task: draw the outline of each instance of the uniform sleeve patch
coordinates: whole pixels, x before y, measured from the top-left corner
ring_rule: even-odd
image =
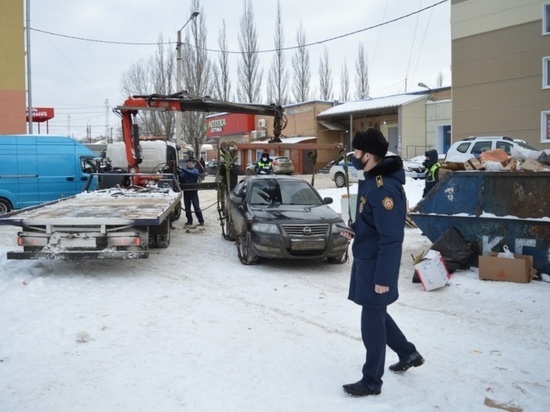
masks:
[[[383,206],[388,210],[392,210],[394,206],[394,202],[392,198],[390,197],[385,197],[382,201]]]

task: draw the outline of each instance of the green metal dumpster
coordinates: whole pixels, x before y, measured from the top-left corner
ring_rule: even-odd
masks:
[[[550,274],[550,172],[509,172],[460,171],[446,173],[441,180],[410,212],[411,219],[433,243],[449,228],[454,226],[466,241],[476,249],[479,255],[502,251],[502,246],[507,245],[515,254],[532,255],[535,269],[543,273]]]

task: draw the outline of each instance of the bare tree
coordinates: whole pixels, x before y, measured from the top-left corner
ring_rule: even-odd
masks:
[[[218,64],[213,66],[215,86],[216,95],[219,99],[226,100],[230,100],[231,88],[231,83],[229,77],[228,52],[228,48],[226,30],[226,22],[223,20],[218,39],[218,43],[220,50],[218,54]]]
[[[320,99],[327,101],[333,99],[332,81],[332,77],[331,70],[329,64],[329,60],[328,51],[325,46],[323,55],[320,60],[319,67],[320,91]]]
[[[259,68],[258,54],[257,33],[254,21],[254,11],[250,0],[243,0],[243,14],[240,20],[240,29],[239,42],[242,60],[239,62],[238,71],[239,86],[237,94],[240,101],[247,103],[259,103],[261,100],[261,89],[262,74]]]
[[[444,79],[443,73],[440,70],[439,72],[436,80],[436,84],[438,88],[442,87]]]
[[[365,50],[364,44],[361,42],[358,48],[358,54],[356,62],[356,75],[355,79],[356,91],[356,99],[364,99],[369,97],[370,87],[369,88],[368,65],[368,59]]]
[[[347,62],[344,58],[344,62],[342,66],[340,78],[340,100],[341,102],[345,102],[349,101],[350,94],[349,93],[349,74],[347,66]]]
[[[301,23],[297,30],[296,39],[298,47],[292,59],[292,64],[294,71],[293,95],[296,102],[304,102],[309,100],[310,96],[310,75],[309,56],[309,52],[306,47],[307,39]]]
[[[197,96],[202,96],[211,95],[213,90],[213,81],[211,67],[211,63],[208,58],[207,53],[207,32],[205,23],[204,12],[200,5],[200,0],[193,0],[190,8],[191,12],[200,10],[200,16],[194,20],[190,26],[190,35],[187,31],[184,46],[183,72],[182,77],[185,90],[192,95]],[[193,146],[195,154],[199,155],[201,146],[205,141],[204,125],[206,113],[202,112],[183,112],[183,132],[184,140],[189,144]]]
[[[269,77],[268,75],[267,93],[268,103],[274,103],[278,105],[283,105],[288,103],[288,96],[287,92],[288,82],[288,74],[285,67],[284,42],[284,29],[282,23],[282,12],[281,5],[279,0],[277,4],[276,24],[274,40],[275,49],[275,53],[273,58]]]
[[[175,79],[176,69],[174,64],[175,60],[175,50],[169,51],[165,50],[162,34],[159,38],[158,46],[155,55],[148,60],[142,60],[132,64],[129,70],[122,75],[121,84],[121,88],[124,95],[129,96],[139,94],[143,95],[152,93],[163,94],[170,94],[174,92]],[[174,113],[169,112],[149,111],[138,111],[137,123],[141,129],[140,133],[152,136],[165,138],[168,140],[172,140],[174,134],[175,122]]]

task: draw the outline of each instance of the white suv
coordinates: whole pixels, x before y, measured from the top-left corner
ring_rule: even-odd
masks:
[[[522,148],[532,150],[538,150],[519,140],[504,136],[472,136],[453,143],[447,152],[445,159],[446,161],[455,162],[464,162],[473,157],[479,157],[481,153],[488,150],[501,149],[505,151],[509,155],[511,155],[512,147],[516,145]]]
[[[343,157],[341,157],[332,165],[329,171],[329,178],[334,181],[338,188],[344,187],[346,182],[345,166]],[[403,167],[405,171],[405,175],[414,179],[425,179],[425,167],[420,163],[404,159],[402,159],[403,163]],[[348,171],[349,183],[356,183],[360,180],[364,180],[364,174],[353,167],[352,162],[352,158],[355,152],[347,152],[348,162]],[[395,156],[395,154],[388,151],[386,156]]]

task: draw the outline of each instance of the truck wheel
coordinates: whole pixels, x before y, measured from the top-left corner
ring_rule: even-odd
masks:
[[[156,235],[151,233],[149,233],[148,236],[148,249],[152,249],[156,247]]]
[[[254,254],[252,250],[251,239],[251,235],[248,231],[245,234],[238,237],[236,241],[237,245],[239,259],[243,264],[248,265],[252,265],[258,263],[258,257]]]
[[[335,174],[334,179],[335,183],[338,188],[344,187],[346,182],[346,178],[344,174],[339,172]]]
[[[168,216],[163,223],[162,222],[160,233],[155,235],[155,246],[158,248],[166,248],[170,245],[171,233],[171,222]]]
[[[12,208],[10,203],[8,200],[4,199],[0,199],[0,215],[5,214],[11,212]]]
[[[172,215],[172,222],[174,222],[180,219],[182,210],[181,204],[181,200],[176,206]]]

